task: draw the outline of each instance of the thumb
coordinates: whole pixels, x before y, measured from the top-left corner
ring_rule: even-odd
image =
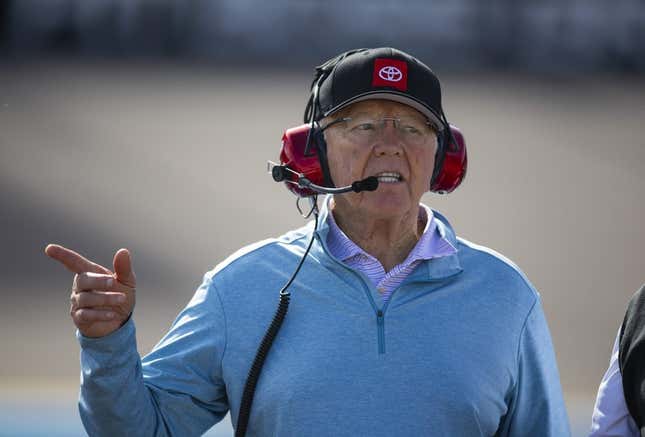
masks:
[[[136,278],[132,266],[132,262],[130,252],[126,249],[121,248],[115,254],[113,263],[117,281],[129,287],[136,288]]]

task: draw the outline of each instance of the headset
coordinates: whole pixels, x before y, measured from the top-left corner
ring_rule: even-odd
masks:
[[[305,124],[288,129],[283,133],[280,151],[280,165],[269,163],[273,179],[277,182],[284,182],[288,190],[300,197],[308,197],[323,193],[338,193],[352,191],[374,191],[379,183],[368,179],[354,182],[351,186],[330,190],[334,185],[329,170],[327,158],[327,147],[323,130],[316,120],[316,115],[320,114],[318,96],[318,91],[323,82],[332,75],[334,69],[342,59],[361,50],[360,49],[343,53],[316,68],[316,74],[312,83],[310,96],[304,114]],[[455,190],[464,179],[467,171],[467,154],[464,136],[458,128],[448,123],[442,109],[438,117],[442,126],[437,138],[438,146],[435,155],[435,164],[429,186],[430,191],[439,194],[446,194]]]

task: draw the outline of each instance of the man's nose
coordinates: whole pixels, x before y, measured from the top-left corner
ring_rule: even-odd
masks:
[[[378,156],[387,155],[400,155],[402,152],[402,139],[398,127],[397,120],[383,120],[381,125],[379,127],[379,137],[374,150]]]

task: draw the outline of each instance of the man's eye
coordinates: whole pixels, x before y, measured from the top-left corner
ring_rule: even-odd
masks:
[[[359,123],[355,128],[356,130],[363,131],[370,131],[375,130],[375,124],[373,123]]]
[[[421,130],[419,128],[412,125],[405,125],[404,124],[403,129],[406,133],[415,134],[420,134],[421,132]]]

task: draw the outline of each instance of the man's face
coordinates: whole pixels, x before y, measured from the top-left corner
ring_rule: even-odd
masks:
[[[434,158],[437,145],[437,138],[434,130],[426,125],[426,118],[413,108],[399,103],[385,100],[369,100],[356,103],[322,121],[322,126],[326,126],[335,120],[350,118],[350,121],[335,123],[325,130],[328,158],[331,176],[337,186],[346,186],[355,181],[372,176],[378,177],[379,185],[376,191],[370,192],[352,193],[335,196],[335,204],[342,209],[350,208],[355,212],[367,213],[375,219],[389,219],[409,213],[416,215],[420,198],[429,188],[434,165]],[[422,126],[425,130],[416,133],[414,127]],[[369,120],[377,123],[363,123]],[[403,120],[399,122],[392,119]]]

